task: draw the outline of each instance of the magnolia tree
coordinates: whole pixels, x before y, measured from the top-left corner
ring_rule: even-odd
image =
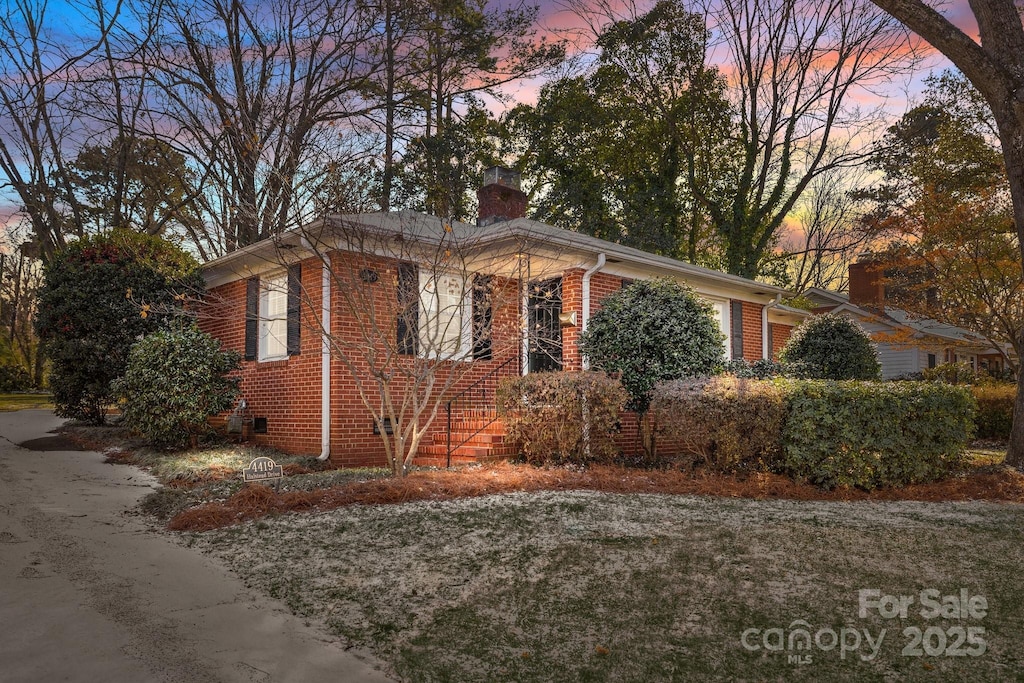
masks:
[[[623,385],[629,395],[628,408],[639,414],[642,443],[649,455],[654,455],[655,447],[653,432],[644,417],[650,406],[654,386],[659,382],[687,377],[708,376],[724,363],[723,336],[714,318],[710,305],[700,299],[689,289],[671,280],[660,279],[635,282],[603,300],[601,310],[594,314],[580,341],[581,350],[593,368],[619,374]]]
[[[47,262],[35,322],[38,333],[51,364],[50,383],[57,415],[99,424],[105,420],[105,409],[114,402],[111,383],[124,374],[132,345],[141,337],[157,330],[170,318],[179,313],[187,298],[202,290],[202,280],[198,264],[191,255],[161,238],[117,229],[106,235],[85,237],[71,243]]]
[[[352,395],[370,415],[390,467],[397,476],[406,474],[429,433],[435,432],[450,407],[456,415],[485,404],[492,406],[499,378],[518,374],[529,357],[538,365],[555,368],[560,360],[560,277],[564,268],[556,247],[541,244],[528,233],[493,226],[486,228],[415,214],[400,213],[334,217],[281,239],[276,257],[280,265],[317,267],[320,277],[305,276],[284,291],[303,311],[302,326],[321,338],[323,354],[329,353],[334,370],[331,380],[341,383],[344,396]],[[325,294],[333,304],[324,308]]]

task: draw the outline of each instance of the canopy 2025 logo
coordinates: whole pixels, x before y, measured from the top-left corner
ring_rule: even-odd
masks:
[[[880,628],[875,636],[869,628],[846,626],[836,629],[827,626],[816,630],[806,621],[799,619],[792,622],[788,628],[745,628],[740,637],[742,646],[749,651],[787,652],[787,662],[799,665],[812,664],[815,651],[824,652],[838,651],[840,659],[845,660],[848,655],[857,655],[863,662],[877,658],[890,629]],[[863,620],[876,615],[885,621],[899,619],[901,624],[908,619],[955,621],[980,621],[987,615],[988,603],[984,596],[971,594],[965,587],[957,593],[945,594],[935,589],[925,589],[915,595],[883,594],[877,589],[861,589],[858,593],[858,616]],[[986,653],[985,627],[978,625],[924,626],[913,624],[902,628],[903,644],[901,655],[908,656],[978,657]]]

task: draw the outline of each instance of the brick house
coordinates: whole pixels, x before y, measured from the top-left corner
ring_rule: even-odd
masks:
[[[493,418],[494,390],[500,378],[539,371],[572,371],[584,368],[576,342],[603,298],[637,278],[668,277],[685,284],[710,303],[724,335],[726,357],[753,360],[774,357],[806,312],[780,305],[783,289],[525,219],[526,195],[519,188],[518,175],[503,169],[489,169],[479,193],[480,217],[474,226],[409,211],[335,216],[233,252],[204,265],[208,294],[200,312],[201,327],[244,355],[241,389],[246,408],[238,410],[252,439],[288,452],[315,454],[345,466],[380,465],[387,461],[381,429],[390,435],[389,409],[378,387],[383,378],[410,394],[441,405],[440,415],[429,410],[418,419],[425,426],[417,461],[437,464],[509,453]],[[424,363],[440,368],[429,378],[414,371]]]

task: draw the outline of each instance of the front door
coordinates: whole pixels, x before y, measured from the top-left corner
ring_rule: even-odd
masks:
[[[562,369],[562,335],[559,317],[562,305],[562,278],[554,278],[530,283],[528,294],[528,372],[557,371]]]

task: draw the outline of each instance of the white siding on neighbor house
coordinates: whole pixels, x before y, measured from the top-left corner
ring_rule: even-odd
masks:
[[[875,343],[883,379],[888,379],[901,375],[921,371],[922,360],[918,349],[884,343]],[[892,327],[868,320],[864,320],[852,315],[846,315],[859,323],[864,330],[870,335],[880,332],[892,332]]]
[[[881,343],[876,345],[883,379],[888,379],[905,374],[919,372],[921,368],[919,350],[915,348],[897,347],[889,344]]]

